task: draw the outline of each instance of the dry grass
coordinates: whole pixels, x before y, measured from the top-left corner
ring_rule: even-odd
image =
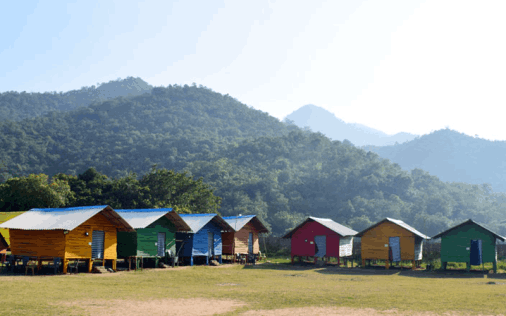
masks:
[[[380,314],[397,314],[430,315],[447,313],[451,315],[489,315],[506,314],[506,275],[490,275],[485,279],[483,275],[461,273],[447,274],[424,272],[375,269],[350,269],[331,267],[300,267],[283,264],[264,264],[253,267],[234,266],[226,269],[213,267],[198,267],[162,270],[145,270],[141,272],[123,272],[104,276],[83,274],[62,276],[14,276],[0,277],[3,291],[0,300],[3,314],[23,314],[62,315],[97,314],[101,307],[110,311],[121,310],[123,315],[133,312],[132,307],[125,309],[123,302],[132,302],[130,306],[144,304],[145,312],[149,315],[149,306],[162,305],[177,305],[176,299],[194,300],[195,304],[185,303],[180,305],[184,313],[190,314],[202,307],[217,306],[216,313],[239,314],[252,310],[261,311],[255,314],[269,314],[268,310],[291,308],[349,308],[358,314],[366,308],[374,309]],[[198,303],[199,300],[217,303]],[[493,281],[497,284],[486,284]],[[229,304],[234,308],[226,308]]]

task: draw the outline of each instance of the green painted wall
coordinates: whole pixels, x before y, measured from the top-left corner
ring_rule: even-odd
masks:
[[[132,233],[124,232],[118,232],[118,257],[138,256],[147,257],[157,257],[157,252],[158,233],[166,233],[166,249],[170,249],[175,253],[175,235],[176,229],[173,223],[165,217],[163,217],[158,220],[146,228],[142,229],[136,229],[136,232]]]
[[[487,231],[476,225],[469,223],[451,231],[442,237],[441,244],[441,262],[469,262],[470,260],[470,248],[471,240],[475,240],[482,239],[483,262],[494,262],[496,257],[496,246],[495,237]]]

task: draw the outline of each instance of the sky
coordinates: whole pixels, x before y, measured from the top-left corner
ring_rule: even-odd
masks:
[[[246,1],[128,1],[27,1],[3,2],[0,23],[0,92],[11,91],[28,92],[67,91],[131,76],[141,78],[153,86],[195,83],[235,98],[241,102],[281,119],[306,104],[313,104],[328,110],[346,122],[362,124],[390,134],[405,132],[421,135],[443,128],[449,128],[469,135],[492,140],[506,140],[506,126],[503,121],[506,105],[506,42],[504,38],[506,1],[396,0],[268,1],[264,0]]]

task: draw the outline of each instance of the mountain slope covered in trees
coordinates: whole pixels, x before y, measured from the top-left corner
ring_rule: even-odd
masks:
[[[400,145],[380,147],[365,147],[365,149],[373,151],[399,165],[404,169],[409,170],[419,168],[438,176],[442,181],[463,182],[474,184],[490,184],[495,191],[506,192],[506,165],[504,161],[506,154],[506,141],[489,141],[484,139],[476,138],[445,128]]]
[[[87,106],[94,102],[99,102],[115,98],[121,96],[126,97],[139,95],[145,93],[149,93],[153,87],[148,84],[140,78],[129,77],[123,80],[120,79],[106,83],[99,84],[98,87],[93,86],[89,87],[83,87],[79,90],[74,90],[63,93],[54,91],[45,93],[9,92],[0,93],[0,121],[10,120],[17,121],[27,118],[37,117],[53,111],[69,111],[77,108],[81,106]]]
[[[44,116],[21,121],[0,123],[0,183],[13,176],[25,176],[31,173],[45,173],[51,176],[58,173],[80,174],[92,167],[105,175],[119,179],[131,177],[131,171],[142,177],[154,166],[186,172],[196,177],[203,177],[204,182],[214,187],[214,194],[222,198],[220,211],[223,215],[256,214],[272,227],[274,234],[281,234],[308,215],[328,217],[359,230],[387,216],[402,219],[427,234],[435,234],[464,219],[473,218],[506,235],[506,230],[496,220],[504,218],[506,195],[491,192],[486,186],[443,182],[423,170],[403,171],[400,166],[380,157],[376,154],[339,141],[333,141],[321,134],[303,130],[293,125],[283,123],[263,112],[252,109],[229,96],[216,93],[204,87],[174,86],[153,88],[150,93],[126,98],[117,98],[67,112],[52,112]]]

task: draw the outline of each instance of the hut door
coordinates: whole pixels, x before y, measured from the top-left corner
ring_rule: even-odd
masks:
[[[165,241],[166,237],[165,233],[158,233],[157,249],[157,253],[159,257],[163,257],[165,254]]]
[[[104,231],[96,231],[94,230],[92,234],[92,258],[97,259],[103,259],[104,255],[104,239],[105,235]]]
[[[401,261],[400,242],[400,238],[398,237],[389,237],[389,247],[392,253],[392,261],[397,262]]]
[[[315,257],[323,258],[326,254],[326,236],[315,236],[314,241],[315,239]]]
[[[470,255],[470,265],[480,265],[483,263],[482,256],[482,240],[471,240]]]
[[[209,257],[215,256],[214,255],[214,237],[213,232],[208,232],[208,251]]]
[[[253,254],[253,233],[251,232],[249,233],[248,244],[248,252],[249,254]]]

